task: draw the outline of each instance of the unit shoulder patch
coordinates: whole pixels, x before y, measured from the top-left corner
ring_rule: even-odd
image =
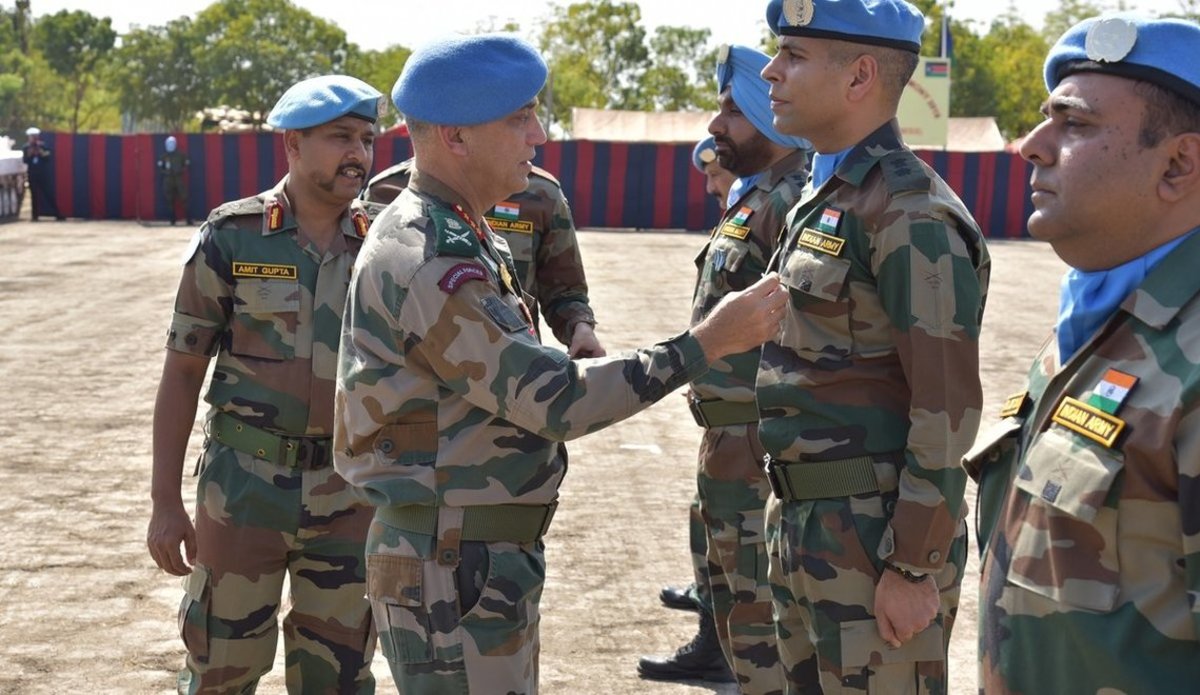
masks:
[[[428,213],[431,220],[434,224],[437,235],[437,254],[470,257],[478,256],[481,251],[481,247],[473,229],[454,211],[430,206]]]
[[[883,157],[880,164],[885,182],[889,191],[893,193],[916,192],[926,192],[930,190],[931,180],[922,163],[911,151],[901,149],[893,151]]]

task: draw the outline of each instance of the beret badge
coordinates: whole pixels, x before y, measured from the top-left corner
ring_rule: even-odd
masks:
[[[1089,59],[1098,62],[1117,62],[1123,59],[1132,51],[1137,39],[1137,29],[1131,22],[1122,18],[1106,18],[1098,21],[1088,29],[1085,40],[1085,51]]]
[[[791,26],[805,26],[812,22],[814,11],[813,0],[784,0],[782,12],[785,21]]]

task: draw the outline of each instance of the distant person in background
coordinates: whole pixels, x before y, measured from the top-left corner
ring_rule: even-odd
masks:
[[[164,142],[165,153],[157,160],[157,166],[161,179],[161,186],[164,199],[167,207],[170,223],[173,227],[177,220],[176,210],[178,205],[182,207],[187,225],[192,225],[192,220],[187,208],[186,187],[184,180],[185,171],[190,166],[190,161],[184,153],[178,150],[176,137],[168,136]]]
[[[758,411],[754,399],[760,352],[756,347],[724,358],[691,384],[688,402],[697,424],[705,430],[698,455],[697,488],[705,533],[709,604],[700,608],[697,636],[667,659],[641,658],[637,670],[642,677],[663,680],[729,680],[730,668],[743,695],[774,695],[784,690],[772,613],[772,594],[767,575],[768,560],[764,534],[764,507],[771,489],[762,466],[764,452],[757,439]],[[748,288],[763,277],[789,210],[800,198],[808,177],[808,140],[775,131],[768,83],[759,75],[771,58],[747,46],[734,45],[721,47],[717,63],[718,110],[709,123],[719,166],[736,176],[725,201],[726,212],[698,257],[692,321],[698,324],[726,295]]]
[[[28,169],[28,178],[31,197],[31,220],[37,222],[41,215],[52,215],[60,221],[65,219],[57,207],[51,159],[52,152],[40,137],[40,128],[30,127],[25,131],[28,138],[27,144],[23,148],[23,160]]]
[[[607,354],[593,331],[596,321],[588,300],[588,291],[571,210],[557,179],[547,171],[534,166],[525,191],[511,195],[486,213],[485,218],[492,230],[506,243],[513,260],[521,288],[534,299],[529,305],[534,325],[538,326],[537,316],[542,316],[559,342],[568,347],[568,355],[573,358],[601,357]],[[382,171],[369,182],[365,196],[370,202],[389,203],[408,185],[413,160],[409,159]]]
[[[710,136],[698,142],[693,150],[693,163],[696,169],[705,175],[706,185],[706,192],[717,199],[723,211],[725,209],[729,191],[737,177],[718,163],[714,138]]]
[[[689,508],[689,544],[692,558],[694,578],[688,586],[665,586],[660,590],[659,597],[663,605],[669,608],[684,610],[711,610],[711,598],[708,592],[707,542],[704,521],[700,511],[700,498],[696,493]],[[716,198],[723,212],[726,207],[728,193],[736,177],[717,162],[715,142],[711,135],[696,143],[692,153],[692,162],[697,171],[705,175],[706,192]],[[715,645],[717,641],[714,623],[710,621],[702,625],[708,629],[708,640]],[[713,657],[719,665],[724,661],[714,652]],[[726,668],[725,673],[732,679]]]

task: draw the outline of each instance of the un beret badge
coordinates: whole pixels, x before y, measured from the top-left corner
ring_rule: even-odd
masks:
[[[716,160],[717,157],[714,149],[710,148],[705,148],[700,151],[697,156],[700,161],[705,164],[708,164]]]
[[[814,11],[813,0],[784,0],[782,11],[785,21],[792,26],[805,26],[812,22]]]
[[[1098,21],[1089,28],[1085,40],[1085,49],[1087,57],[1091,60],[1098,62],[1117,62],[1125,58],[1133,48],[1137,39],[1137,29],[1131,22],[1122,18],[1106,18]]]

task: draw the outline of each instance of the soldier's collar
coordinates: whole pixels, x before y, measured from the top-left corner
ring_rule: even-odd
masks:
[[[298,226],[289,200],[285,188],[289,176],[285,175],[272,189],[263,194],[264,212],[262,231],[262,236],[268,236],[283,232],[296,230]]]
[[[848,155],[839,166],[834,175],[839,178],[856,187],[861,186],[867,175],[885,155],[903,148],[897,119],[893,118],[878,128],[853,147]]]
[[[756,187],[769,191],[783,178],[790,173],[807,167],[808,150],[796,149],[764,171],[764,175],[756,182]]]
[[[1195,272],[1195,260],[1200,254],[1200,226],[1186,233],[1187,237],[1152,269],[1141,285],[1122,301],[1120,308],[1154,329],[1163,330],[1187,303],[1200,293],[1200,273]]]
[[[432,175],[413,167],[408,187],[413,190],[433,197],[443,202],[450,208],[457,206],[471,214],[480,215],[474,221],[479,224],[485,211],[474,211],[463,196],[441,180]]]

